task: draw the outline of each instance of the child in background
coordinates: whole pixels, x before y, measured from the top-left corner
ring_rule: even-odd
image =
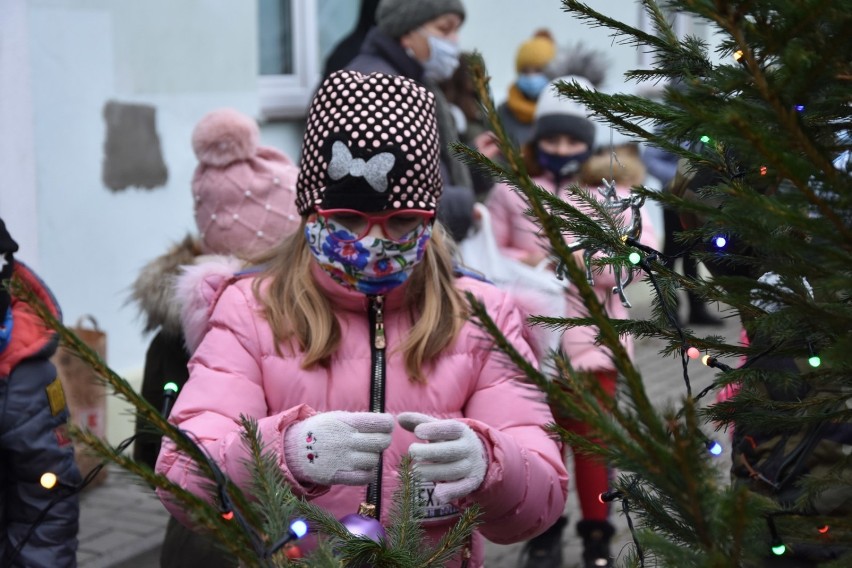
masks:
[[[573,198],[566,188],[582,181],[580,175],[592,156],[595,145],[596,127],[585,108],[567,98],[560,97],[555,86],[560,81],[575,81],[586,89],[595,88],[580,76],[567,76],[553,80],[539,98],[531,138],[522,150],[527,169],[536,184],[570,202]],[[612,562],[609,545],[614,529],[609,520],[609,506],[597,500],[600,493],[608,490],[610,475],[608,467],[595,458],[575,452],[573,457],[577,492],[583,517],[577,524],[577,531],[583,540],[584,567],[610,566]],[[505,184],[496,184],[486,203],[492,215],[494,233],[499,246],[506,255],[534,266],[546,258],[546,247],[539,233],[539,228],[525,212],[528,206],[523,196]],[[615,394],[617,373],[608,351],[595,344],[596,330],[590,326],[567,329],[562,336],[561,347],[575,369],[594,373],[604,391],[611,396]],[[562,564],[561,533],[568,520],[563,517],[545,533],[527,543],[527,553],[523,566],[527,568],[559,568]],[[611,318],[626,318],[626,309],[612,292],[615,281],[613,271],[606,269],[594,277],[595,292]],[[587,312],[574,288],[568,288],[566,317],[583,317]],[[582,435],[589,435],[588,425],[555,413],[556,422],[566,429]],[[655,246],[656,240],[653,228],[643,211],[642,243]],[[618,197],[629,195],[629,186],[623,185],[620,177],[615,179]],[[628,352],[632,352],[632,341],[624,338]],[[583,263],[581,250],[574,256],[578,263]],[[625,173],[617,166],[612,170],[621,176]],[[630,173],[644,177],[642,171]]]
[[[539,28],[532,37],[520,45],[517,51],[515,61],[516,79],[510,86],[506,101],[499,105],[497,112],[503,126],[511,140],[520,146],[527,142],[532,130],[537,99],[551,79],[544,70],[557,53],[557,46],[549,30]]]
[[[188,236],[142,268],[132,288],[132,300],[137,303],[145,319],[145,332],[157,331],[147,350],[141,395],[156,408],[162,408],[164,385],[172,381],[181,389],[189,376],[187,365],[191,354],[200,339],[199,334],[184,335],[181,314],[192,312],[203,300],[187,301],[205,294],[190,295],[185,292],[205,284],[208,292],[216,289],[215,281],[223,282],[241,268],[243,259],[266,250],[297,229],[300,221],[295,206],[295,185],[298,169],[288,157],[276,149],[260,145],[258,126],[253,119],[233,109],[225,108],[206,113],[192,132],[192,146],[198,161],[192,182],[192,188],[197,234]],[[206,568],[233,567],[238,562],[213,541],[186,528],[172,517],[168,523],[160,557],[160,568],[202,565]],[[134,458],[153,468],[160,449],[160,435],[147,431],[145,420],[137,418],[137,439],[134,445]],[[175,286],[180,275],[185,274],[181,295]]]
[[[13,258],[19,247],[0,218],[0,359],[0,528],[0,565],[14,567],[76,567],[79,502],[77,494],[63,498],[54,504],[42,519],[41,514],[57,497],[56,491],[69,491],[64,486],[78,486],[82,480],[75,461],[72,443],[66,429],[68,411],[62,386],[50,359],[58,345],[58,335],[47,327],[31,306],[8,292],[4,286],[14,276],[29,286],[55,317],[62,319],[59,307],[47,286],[25,265]],[[41,476],[49,472],[55,474],[63,486],[50,490],[41,485]],[[26,537],[27,543],[16,551]]]

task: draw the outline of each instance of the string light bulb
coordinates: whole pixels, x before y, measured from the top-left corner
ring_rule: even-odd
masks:
[[[233,511],[229,511],[222,513],[222,515],[221,515],[224,520],[229,521],[233,519],[234,517],[234,512]]]
[[[813,368],[818,368],[821,364],[821,359],[818,355],[814,354],[815,355],[811,355],[808,359],[808,364]]]
[[[40,483],[43,488],[50,490],[56,486],[58,482],[58,478],[55,473],[51,472],[45,472],[40,478]]]
[[[700,141],[705,144],[709,143],[711,139],[709,136],[705,135],[704,135],[700,137]]]
[[[720,250],[724,249],[727,246],[728,242],[726,235],[722,234],[718,234],[713,237],[712,241],[715,247]]]
[[[773,554],[777,556],[781,556],[785,554],[786,550],[786,546],[781,539],[778,534],[773,517],[771,515],[766,517],[767,524],[770,534],[770,547]]]
[[[173,393],[177,393],[179,389],[178,385],[174,382],[168,382],[164,384],[163,389],[164,391]]]
[[[306,535],[308,531],[308,525],[303,519],[297,519],[291,523],[289,528],[290,532],[294,535],[296,539],[300,539]]]
[[[794,107],[797,112],[802,112],[805,110],[805,106],[800,104],[798,104],[794,106]]]
[[[622,494],[619,490],[614,489],[604,492],[600,493],[598,497],[599,502],[604,503],[608,503],[613,501],[622,497]]]
[[[738,50],[733,53],[733,57],[738,63],[743,58],[744,54],[743,50]]]
[[[768,170],[767,166],[761,166],[759,170],[760,175],[763,176],[767,175],[768,171]]]
[[[718,456],[722,454],[723,450],[722,445],[718,441],[712,440],[707,440],[705,444],[709,453],[714,456]]]
[[[826,534],[830,531],[830,526],[826,524],[817,528],[818,532],[821,534]]]
[[[629,254],[628,259],[631,264],[636,265],[640,263],[642,259],[641,255],[638,252],[634,251]]]
[[[691,359],[698,359],[700,355],[700,350],[695,347],[689,347],[687,350],[687,356]]]

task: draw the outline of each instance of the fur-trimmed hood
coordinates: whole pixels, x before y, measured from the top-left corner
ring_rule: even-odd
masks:
[[[198,238],[188,234],[183,240],[175,244],[164,254],[147,263],[142,269],[132,286],[129,301],[137,304],[144,320],[144,332],[159,330],[176,335],[183,333],[190,353],[194,350],[206,330],[208,306],[214,297],[212,293],[242,267],[242,261],[233,256],[215,255],[202,255]]]
[[[147,263],[142,269],[132,286],[129,301],[137,305],[144,320],[144,331],[148,333],[159,329],[178,335],[181,331],[180,308],[175,299],[174,284],[182,266],[194,263],[201,253],[198,239],[188,234],[183,240],[175,244],[164,254]]]

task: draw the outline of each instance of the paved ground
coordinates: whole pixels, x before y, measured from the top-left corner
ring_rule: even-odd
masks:
[[[101,486],[91,490],[82,496],[80,544],[78,559],[80,568],[153,568],[159,566],[159,546],[167,519],[165,511],[150,491],[119,471],[111,471],[107,481]],[[637,365],[643,373],[651,400],[661,406],[681,398],[685,392],[679,360],[671,358],[661,359],[658,353],[661,344],[651,341],[637,343],[636,356]],[[487,567],[492,568],[516,568],[520,557],[522,544],[503,546],[491,544],[487,550]],[[581,550],[572,525],[566,529],[564,542],[565,567],[579,566]],[[641,317],[649,312],[648,290],[640,284],[631,286],[628,290],[635,307],[635,317]],[[689,366],[694,392],[704,388],[709,382],[713,371],[694,362]],[[619,530],[612,550],[623,551],[630,542],[625,520],[617,513],[612,520]],[[734,339],[739,332],[733,320],[728,320],[722,328],[698,328],[700,332],[721,334]],[[565,511],[574,522],[578,519],[576,499],[572,492]],[[727,467],[723,458],[720,462],[720,475],[725,475]]]

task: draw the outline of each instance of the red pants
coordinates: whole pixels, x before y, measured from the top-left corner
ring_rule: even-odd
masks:
[[[585,455],[574,450],[574,479],[582,514],[584,520],[607,520],[609,511],[609,504],[601,502],[598,497],[603,492],[608,490],[610,481],[609,468],[596,457]],[[574,419],[559,417],[557,409],[552,408],[556,423],[566,430],[585,437],[589,434],[590,427],[585,423]],[[595,371],[594,373],[604,391],[612,397],[616,391],[617,371]]]

